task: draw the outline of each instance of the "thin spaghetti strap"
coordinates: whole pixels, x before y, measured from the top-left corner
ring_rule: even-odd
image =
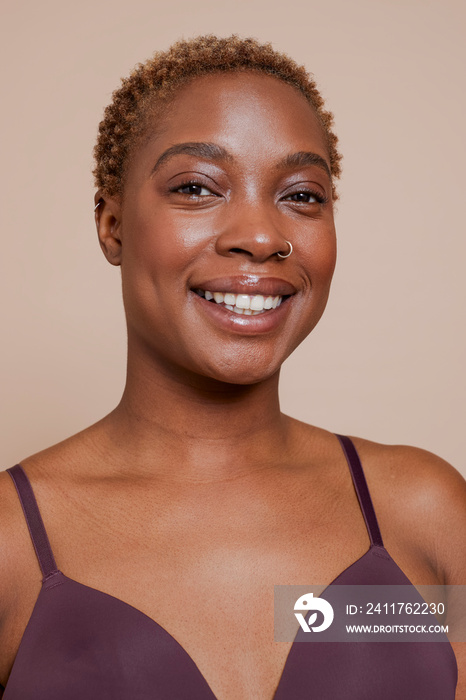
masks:
[[[347,460],[356,492],[365,521],[371,543],[371,545],[384,546],[373,505],[359,456],[353,443],[349,437],[336,434],[336,436],[339,440]]]
[[[7,470],[15,485],[28,527],[37,557],[40,565],[44,580],[58,571],[49,541],[31,484],[25,472],[19,463]]]

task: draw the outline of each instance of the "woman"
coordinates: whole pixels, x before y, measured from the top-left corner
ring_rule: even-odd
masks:
[[[326,306],[336,255],[333,205],[340,161],[331,119],[311,78],[290,59],[255,41],[207,36],[178,44],[139,67],[116,91],[102,121],[96,150],[96,223],[101,248],[109,263],[120,266],[128,335],[127,381],[120,404],[99,422],[59,444],[22,460],[21,466],[1,475],[0,537],[2,546],[0,676],[7,698],[217,698],[222,700],[288,698],[454,698],[457,668],[450,644],[287,645],[274,642],[273,593],[275,584],[326,584],[335,581],[435,584],[464,584],[465,482],[454,469],[426,451],[354,439],[371,494],[364,493],[357,458],[349,442],[280,413],[277,383],[281,364],[316,325]],[[464,651],[456,644],[457,665],[464,668]],[[465,692],[464,670],[460,671],[457,693]],[[360,481],[357,497],[351,475]]]

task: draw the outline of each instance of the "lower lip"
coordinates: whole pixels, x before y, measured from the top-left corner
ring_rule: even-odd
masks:
[[[267,310],[260,314],[256,315],[250,315],[238,314],[227,309],[223,304],[219,304],[209,301],[195,293],[191,291],[201,308],[217,325],[226,330],[235,332],[244,335],[254,335],[273,331],[279,327],[283,322],[289,310],[291,296],[284,299],[281,304],[274,309]]]

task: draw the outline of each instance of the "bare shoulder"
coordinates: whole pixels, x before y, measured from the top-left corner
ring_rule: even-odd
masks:
[[[41,574],[17,491],[9,472],[0,470],[0,550],[2,554],[2,563],[0,575],[0,622],[20,598],[22,582],[31,583],[31,580],[41,582]],[[82,456],[88,453],[88,428],[86,430],[21,460],[21,465],[32,482],[35,496],[39,495],[46,504],[53,500],[53,490],[66,478],[68,484],[70,478],[77,470],[77,465],[86,461]]]
[[[448,585],[466,585],[466,481],[454,467],[439,457],[427,451],[415,447],[383,445],[356,438],[354,442],[361,457],[381,528],[389,533],[385,540],[392,538],[388,549],[393,551],[400,542],[400,560],[403,561],[403,553],[407,554],[407,563],[417,560],[425,563],[420,571],[425,571],[424,566],[432,570],[435,581]],[[466,643],[452,642],[452,647],[456,657],[458,670],[457,698],[466,698]]]
[[[6,470],[0,472],[0,550],[2,558],[0,572],[0,682],[7,678],[23,633],[40,591],[42,583],[42,574],[29,532],[19,496],[12,478]],[[20,462],[33,486],[34,494],[45,509],[47,517],[53,514],[62,492],[68,493],[67,486],[63,487],[63,479],[67,485],[77,470],[83,455],[89,453],[87,433],[83,432],[23,459]],[[42,517],[45,510],[41,509]]]
[[[22,516],[22,511],[19,499],[12,479],[6,470],[0,473],[0,549],[2,552],[2,563],[0,581],[0,600],[4,600],[5,587],[8,583],[8,577],[10,570],[14,569],[18,562],[19,553],[21,550],[19,543],[27,530],[26,522]]]
[[[442,582],[446,584],[466,584],[466,481],[457,469],[437,455],[419,448],[402,445],[385,445],[358,438],[353,438],[362,461],[377,515],[393,526],[386,525],[390,531],[395,528],[409,538],[412,545],[421,549],[431,562]]]
[[[35,585],[31,578],[35,579],[37,591],[40,586],[41,574],[39,567],[31,567],[31,561],[34,561],[34,550],[28,534],[27,525],[22,513],[20,502],[13,482],[10,476],[6,471],[1,471],[0,476],[0,550],[2,554],[2,563],[0,577],[0,640],[3,640],[3,630],[9,625],[9,621],[17,615],[22,586]]]
[[[459,501],[465,496],[466,481],[457,469],[440,457],[426,450],[416,447],[401,445],[389,445],[374,442],[357,437],[352,439],[361,457],[369,462],[374,475],[395,481],[405,488],[416,487],[415,492],[419,498],[431,491],[436,497],[436,502],[443,497],[457,497]]]

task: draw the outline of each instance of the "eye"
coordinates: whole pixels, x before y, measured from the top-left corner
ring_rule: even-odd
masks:
[[[190,182],[181,185],[170,191],[175,192],[195,198],[202,197],[213,195],[213,192],[206,187],[199,183],[195,182]]]
[[[327,201],[326,197],[319,193],[306,190],[301,190],[284,197],[285,200],[306,204],[318,203],[323,204]]]

